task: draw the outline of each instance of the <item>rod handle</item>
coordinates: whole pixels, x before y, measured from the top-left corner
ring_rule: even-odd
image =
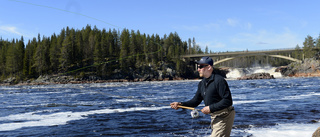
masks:
[[[195,108],[184,106],[179,106],[177,107],[187,109],[194,110],[195,110]]]

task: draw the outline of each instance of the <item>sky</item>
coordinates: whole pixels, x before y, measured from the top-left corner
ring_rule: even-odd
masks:
[[[316,0],[212,0],[201,0],[197,1],[185,0],[77,0],[0,0],[0,37],[5,40],[20,39],[22,35],[26,42],[36,37],[41,36],[49,37],[54,34],[59,34],[63,28],[67,27],[81,30],[88,25],[95,26],[99,29],[115,29],[119,30],[128,29],[151,35],[157,33],[160,37],[176,32],[180,37],[182,41],[195,38],[196,43],[200,46],[203,51],[208,47],[209,51],[214,52],[239,51],[250,50],[262,50],[294,48],[298,45],[303,48],[303,42],[308,35],[315,39],[319,37],[320,31],[320,7],[319,9],[320,1]]]

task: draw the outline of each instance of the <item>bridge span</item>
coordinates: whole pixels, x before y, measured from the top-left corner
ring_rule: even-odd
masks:
[[[250,56],[267,56],[279,58],[285,59],[297,62],[301,62],[301,60],[291,57],[291,53],[297,50],[298,49],[291,48],[293,49],[283,49],[265,50],[249,51],[245,51],[227,52],[216,53],[206,54],[198,54],[184,55],[180,57],[183,58],[191,58],[196,59],[200,58],[204,56],[208,56],[213,58],[220,57],[226,57],[220,60],[216,60],[214,63],[214,65],[237,58],[241,57]],[[279,53],[288,53],[289,56],[279,55]],[[299,50],[302,51],[302,49]]]

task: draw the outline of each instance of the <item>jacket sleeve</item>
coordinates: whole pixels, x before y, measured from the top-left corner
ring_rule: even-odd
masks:
[[[221,98],[221,100],[219,102],[209,105],[210,110],[213,114],[213,112],[221,110],[230,106],[233,104],[231,93],[227,82],[225,79],[221,79],[221,81],[220,79],[217,86],[218,88],[218,93]]]
[[[182,105],[185,106],[192,107],[196,107],[202,102],[203,98],[201,95],[200,84],[202,82],[199,82],[197,91],[193,98],[191,100],[184,102],[182,102]]]

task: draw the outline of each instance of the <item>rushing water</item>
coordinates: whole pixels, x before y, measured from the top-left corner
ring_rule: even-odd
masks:
[[[168,104],[174,101],[185,101],[192,98],[197,88],[198,80],[186,81],[145,82],[123,83],[76,84],[31,86],[4,86],[0,87],[0,136],[153,136],[209,136],[211,131],[209,126],[210,122],[210,116],[201,114],[199,118],[192,119],[190,115],[190,110],[178,109],[180,110],[172,110]],[[250,80],[246,81],[228,80],[233,98],[236,115],[231,136],[278,136],[276,137],[285,136],[310,137],[315,130],[319,127],[320,111],[319,103],[320,95],[320,78],[278,78],[280,79],[262,80]],[[196,108],[202,109],[202,104]]]

